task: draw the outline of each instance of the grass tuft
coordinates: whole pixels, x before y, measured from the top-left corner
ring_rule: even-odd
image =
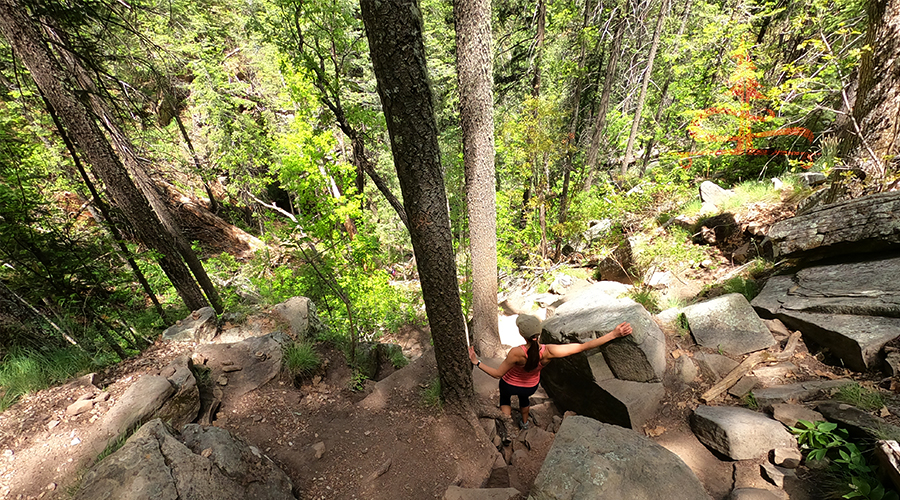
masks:
[[[883,395],[876,389],[871,389],[864,387],[857,383],[842,386],[835,394],[833,398],[851,405],[865,411],[871,411],[879,409],[885,405],[885,401]]]
[[[311,375],[319,368],[321,361],[312,344],[307,342],[289,342],[283,346],[283,368],[294,377],[303,377]]]
[[[442,408],[440,380],[436,378],[431,381],[428,384],[422,391],[422,404],[427,407],[440,409]]]

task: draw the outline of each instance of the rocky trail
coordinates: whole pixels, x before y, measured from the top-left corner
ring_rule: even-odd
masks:
[[[0,416],[0,499],[187,498],[385,499],[642,498],[638,493],[623,497],[621,491],[654,491],[652,498],[815,499],[828,497],[821,474],[800,460],[795,439],[784,429],[798,420],[825,419],[860,429],[894,430],[900,410],[891,358],[900,329],[895,328],[896,253],[881,253],[813,263],[771,281],[751,306],[742,296],[709,294],[690,306],[653,315],[629,299],[621,298],[621,283],[564,280],[545,294],[526,287],[505,296],[501,308],[509,313],[535,311],[546,316],[542,342],[578,341],[624,319],[635,325],[635,338],[573,361],[549,365],[532,408],[532,427],[524,432],[488,418],[472,424],[451,410],[426,405],[425,390],[438,377],[427,329],[412,325],[381,339],[400,346],[412,363],[398,371],[385,365],[378,378],[353,391],[354,377],[342,353],[323,343],[316,347],[324,362],[318,373],[297,382],[280,372],[281,340],[304,335],[315,323],[314,309],[302,297],[262,312],[236,326],[199,311],[172,328],[147,351],[108,370],[24,397]],[[732,254],[723,255],[715,268],[689,270],[672,278],[672,286],[688,296],[735,270]],[[841,386],[854,382],[883,395],[886,405],[871,412],[854,412],[845,405],[827,402]],[[484,406],[496,407],[497,382],[476,369],[475,386]],[[501,317],[501,341],[510,347],[519,343],[512,313]],[[121,448],[93,466],[110,444]],[[862,274],[862,286],[837,277]],[[120,435],[150,420],[126,442]],[[605,479],[584,480],[601,469]],[[737,221],[744,234],[750,222]],[[584,416],[619,424],[613,427]],[[879,236],[869,229],[866,242]],[[792,248],[811,247],[791,241]]]

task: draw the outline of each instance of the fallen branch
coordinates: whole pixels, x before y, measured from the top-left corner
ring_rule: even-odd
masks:
[[[772,354],[767,351],[759,351],[753,353],[745,359],[734,369],[720,381],[700,396],[702,402],[707,403],[726,391],[738,381],[742,377],[754,368],[758,364],[772,358]]]
[[[708,403],[732,387],[739,380],[753,369],[759,363],[770,361],[785,361],[791,358],[799,343],[801,335],[800,331],[795,331],[791,335],[784,349],[781,353],[775,354],[765,351],[759,351],[752,354],[745,359],[734,369],[730,372],[720,381],[700,396],[701,402]]]

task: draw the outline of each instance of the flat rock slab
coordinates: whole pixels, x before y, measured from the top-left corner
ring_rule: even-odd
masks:
[[[708,348],[719,349],[731,355],[740,355],[764,349],[775,344],[775,340],[770,331],[758,316],[744,296],[733,292],[704,302],[682,308],[696,343]]]
[[[462,488],[458,486],[450,485],[443,496],[443,500],[518,500],[524,498],[518,490],[514,488]]]
[[[812,381],[789,384],[754,390],[754,396],[757,402],[761,406],[765,406],[783,403],[807,401],[820,396],[823,392],[838,388],[855,382],[850,379],[839,379],[837,380],[830,380]]]
[[[880,435],[900,436],[900,428],[888,423],[883,419],[870,414],[851,405],[835,401],[821,402],[816,406],[816,410],[822,414],[827,420],[837,423],[842,427],[848,430],[852,435],[862,438],[877,440]]]
[[[883,259],[875,266],[870,263],[847,265],[824,266],[806,269],[794,275],[772,276],[752,303],[760,314],[779,319],[790,328],[802,331],[805,338],[828,349],[842,360],[847,367],[857,371],[865,371],[871,366],[877,366],[881,363],[879,352],[885,344],[900,335],[900,311],[895,303],[900,275],[897,270],[900,263],[899,259]],[[860,282],[856,285],[848,285],[858,267],[869,269],[862,273],[870,278],[868,283]],[[847,277],[847,282],[840,284],[840,276]],[[886,277],[894,283],[885,282]],[[893,316],[878,316],[886,313]]]
[[[761,413],[742,408],[732,407],[714,407],[701,405],[694,412],[690,420],[692,430],[701,442],[712,449],[734,460],[754,459],[766,456],[770,450],[780,447],[796,447],[796,440],[784,427],[781,423]]]
[[[727,500],[782,500],[783,497],[775,494],[767,490],[755,488],[740,488],[733,490]]]
[[[665,368],[665,358],[666,350],[664,334],[648,312],[639,304],[628,298],[618,299],[601,292],[592,293],[592,288],[560,306],[553,316],[543,322],[542,343],[556,343],[585,342],[599,337],[613,330],[620,323],[627,320],[633,328],[633,333],[627,337],[614,340],[599,348],[616,378],[641,382],[654,382],[662,379]],[[588,351],[584,356],[592,354]]]
[[[162,336],[163,340],[174,341],[210,342],[216,335],[218,330],[217,319],[214,309],[211,307],[204,307],[193,312],[185,318],[177,321],[175,325],[171,326],[164,331]]]
[[[205,365],[211,369],[211,378],[218,381],[222,385],[225,399],[236,398],[256,389],[274,378],[281,370],[283,334],[272,334],[260,337],[253,337],[237,343],[221,344],[206,344],[198,347],[193,356],[194,360],[205,360]]]
[[[771,405],[773,418],[781,422],[785,425],[791,427],[796,427],[798,421],[802,420],[813,423],[825,420],[824,416],[820,413],[806,407],[795,404],[776,403]]]
[[[814,208],[806,214],[777,222],[770,228],[768,236],[772,241],[776,257],[793,258],[801,257],[816,258],[866,251],[879,251],[900,244],[900,191],[875,194]]]
[[[581,499],[604,500],[648,500],[655,499],[678,500],[699,500],[710,498],[697,478],[678,456],[634,431],[607,424],[582,416],[571,416],[564,420],[528,495],[531,500],[572,500]]]
[[[161,420],[156,419],[143,426],[117,451],[102,461],[87,473],[74,500],[90,500],[107,498],[119,500],[169,500],[192,499],[243,500],[248,499],[295,500],[289,478],[270,460],[262,455],[259,450],[232,437],[226,430],[217,428],[202,429],[195,424],[187,425],[184,443],[163,424]]]

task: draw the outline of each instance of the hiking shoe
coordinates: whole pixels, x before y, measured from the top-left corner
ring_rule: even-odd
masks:
[[[522,430],[527,430],[531,427],[530,426],[528,422],[521,422],[520,421],[519,426]]]

